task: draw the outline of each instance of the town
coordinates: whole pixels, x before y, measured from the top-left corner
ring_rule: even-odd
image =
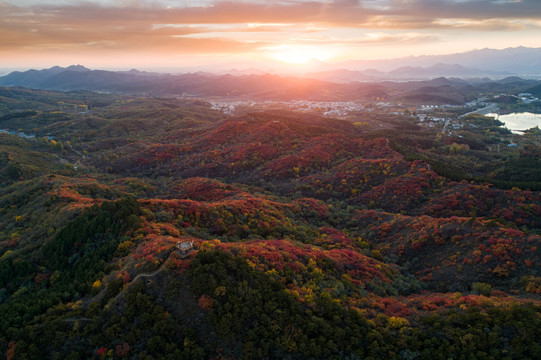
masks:
[[[511,99],[517,103],[528,104],[539,102],[538,98],[529,93],[519,93],[515,95],[503,94],[488,96],[482,94],[478,98],[463,105],[437,104],[426,104],[410,105],[380,101],[373,103],[349,101],[342,102],[301,100],[287,101],[266,101],[221,99],[209,101],[212,109],[220,111],[228,115],[236,115],[248,112],[276,109],[284,109],[305,112],[315,112],[327,117],[355,120],[358,115],[364,113],[382,113],[400,116],[406,116],[417,121],[425,127],[430,128],[441,127],[443,133],[462,128],[466,123],[462,120],[470,114],[477,114],[497,117],[500,108],[499,103],[504,99]]]

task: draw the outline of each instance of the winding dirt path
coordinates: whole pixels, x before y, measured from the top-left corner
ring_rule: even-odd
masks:
[[[111,306],[129,287],[136,283],[137,280],[144,277],[152,277],[156,275],[160,272],[163,271],[164,268],[167,264],[173,253],[172,252],[169,256],[159,268],[151,272],[147,273],[143,273],[139,274],[130,281],[127,286],[124,287],[116,296],[109,300],[107,304],[105,306],[106,308]]]

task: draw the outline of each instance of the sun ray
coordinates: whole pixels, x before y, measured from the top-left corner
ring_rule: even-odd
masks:
[[[303,64],[313,60],[325,61],[331,58],[333,54],[329,50],[328,48],[324,49],[320,47],[301,45],[291,45],[279,45],[267,48],[270,57],[278,61],[290,64]]]

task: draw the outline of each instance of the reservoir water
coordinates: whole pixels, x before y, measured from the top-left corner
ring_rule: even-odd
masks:
[[[492,113],[486,116],[492,116],[506,124],[504,126],[513,132],[519,132],[538,126],[541,128],[541,114],[537,114],[525,112],[523,113],[513,113],[504,115],[500,115]]]

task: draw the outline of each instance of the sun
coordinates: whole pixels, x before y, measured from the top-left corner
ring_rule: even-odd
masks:
[[[315,58],[311,55],[313,54],[308,53],[298,50],[290,50],[286,51],[281,51],[274,54],[271,56],[276,60],[291,64],[303,64]]]
[[[325,61],[331,57],[331,53],[320,48],[306,46],[284,45],[279,45],[269,49],[269,56],[278,61],[290,64],[304,64],[312,60]]]

